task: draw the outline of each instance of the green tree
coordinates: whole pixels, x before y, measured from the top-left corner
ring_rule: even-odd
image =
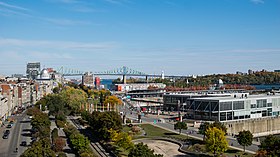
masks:
[[[247,131],[243,130],[244,131],[240,131],[237,137],[237,139],[238,143],[244,147],[244,153],[245,151],[246,146],[248,146],[252,145],[253,136],[251,132],[248,130]]]
[[[260,150],[265,150],[269,156],[276,157],[280,156],[280,152],[279,148],[280,144],[280,139],[274,136],[274,135],[270,135],[266,137],[264,141],[262,141],[260,147],[259,145]]]
[[[174,128],[175,130],[179,130],[180,135],[181,134],[181,130],[187,130],[188,128],[186,123],[184,122],[178,122],[174,124]]]
[[[119,132],[122,128],[122,120],[120,116],[117,112],[112,111],[104,112],[100,112],[94,111],[89,122],[92,129],[97,132],[99,137],[105,140],[109,140],[110,139],[110,135],[109,130],[111,129],[115,130]]]
[[[66,88],[61,92],[61,95],[65,101],[68,108],[69,109],[73,112],[71,113],[79,113],[86,103],[87,101],[87,95],[84,91],[80,89],[77,89],[70,87]]]
[[[24,152],[20,157],[56,157],[55,152],[51,149],[51,145],[50,140],[49,138],[44,138],[32,144],[32,146],[26,150]]]
[[[205,140],[205,136],[206,130],[210,127],[210,123],[206,122],[205,122],[200,125],[198,133],[203,135],[203,140]]]
[[[78,152],[83,152],[88,150],[89,148],[90,141],[83,135],[79,133],[74,134],[70,135],[70,140],[72,145],[75,151],[76,150]]]
[[[154,150],[148,148],[148,147],[145,143],[145,146],[142,142],[140,143],[139,143],[135,145],[134,146],[130,151],[128,155],[128,157],[163,157],[163,155],[158,154],[154,154]]]
[[[45,97],[46,101],[47,100],[46,104],[48,107],[49,111],[49,115],[52,115],[56,117],[57,120],[59,116],[60,118],[65,119],[65,115],[66,117],[69,113],[69,110],[65,107],[66,101],[60,94],[50,94]]]
[[[37,128],[37,129],[42,126],[50,127],[51,123],[47,114],[43,113],[39,114],[38,114],[33,117],[31,121],[31,125],[35,128]]]
[[[214,155],[219,154],[226,151],[228,147],[228,143],[226,139],[224,131],[215,127],[211,127],[206,130],[206,137],[205,141],[207,150],[213,153]]]

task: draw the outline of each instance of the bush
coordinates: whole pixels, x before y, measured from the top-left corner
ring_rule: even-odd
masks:
[[[55,127],[52,131],[51,135],[53,140],[58,137],[58,129],[56,128]]]
[[[78,133],[77,129],[72,125],[66,125],[68,126],[64,127],[64,131],[67,136],[71,136],[71,134],[76,133]]]
[[[131,130],[133,131],[131,132],[138,133],[139,133],[141,129],[140,127],[136,126],[132,126]]]
[[[57,120],[56,119],[56,124],[58,128],[64,128],[66,123],[65,121]]]
[[[67,157],[67,155],[63,152],[59,152],[58,155],[58,157]]]
[[[62,151],[66,144],[65,138],[64,140],[62,137],[58,137],[58,138],[53,139],[53,145],[54,143],[53,148],[53,150],[56,152]]]

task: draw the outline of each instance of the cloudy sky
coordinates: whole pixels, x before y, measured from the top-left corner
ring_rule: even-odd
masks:
[[[269,70],[280,69],[280,0],[0,0],[0,74],[25,73],[26,63],[39,61],[43,67],[52,67],[56,69],[62,66],[70,68],[93,72],[111,70],[124,66],[150,74],[160,74],[163,69],[166,75],[171,74],[180,75],[226,73],[245,72],[249,69],[258,70],[265,69]]]

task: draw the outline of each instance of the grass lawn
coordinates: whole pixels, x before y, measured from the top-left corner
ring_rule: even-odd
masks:
[[[139,127],[143,128],[147,135],[145,136],[139,136],[134,138],[136,139],[146,137],[151,137],[149,138],[156,137],[169,137],[178,139],[183,140],[188,140],[193,145],[201,145],[201,147],[205,147],[204,144],[204,142],[199,140],[190,138],[184,135],[179,135],[181,134],[171,132],[167,130],[165,130],[161,128],[148,124],[141,124],[143,125],[139,125]],[[241,151],[228,148],[230,149],[224,153],[226,156],[230,157],[234,157],[235,155],[239,155],[242,157],[252,157],[255,155],[247,153],[247,155],[242,155],[245,154]]]

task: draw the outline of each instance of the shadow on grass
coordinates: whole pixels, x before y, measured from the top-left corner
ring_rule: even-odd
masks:
[[[167,132],[169,133],[164,133],[164,135],[180,135],[177,133],[170,132],[172,133]]]
[[[239,153],[241,151],[238,150],[230,149],[225,152],[226,153]]]

